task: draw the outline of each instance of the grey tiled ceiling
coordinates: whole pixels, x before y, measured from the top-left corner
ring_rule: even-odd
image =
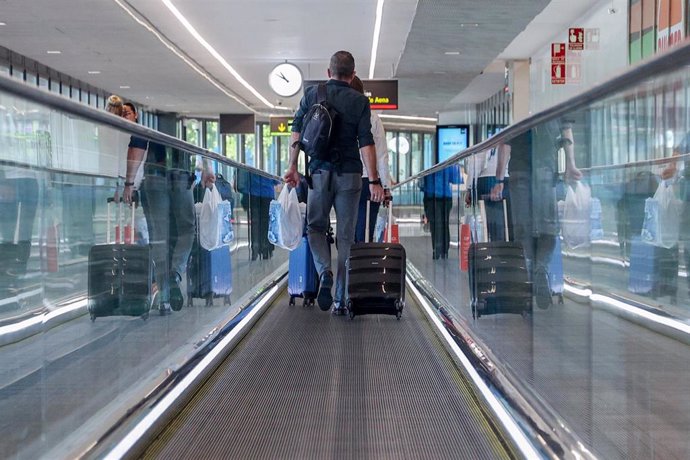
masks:
[[[410,113],[428,113],[430,108],[436,107],[436,111],[452,110],[448,102],[459,93],[494,60],[547,4],[550,0],[420,0],[404,52],[397,67],[396,76],[399,80],[399,90],[405,106],[401,108]],[[444,55],[448,51],[459,51],[460,55]]]

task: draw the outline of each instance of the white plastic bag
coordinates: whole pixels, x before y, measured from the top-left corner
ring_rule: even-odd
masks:
[[[202,247],[207,250],[213,250],[223,245],[221,233],[223,226],[223,214],[222,199],[217,187],[210,189],[206,189],[199,211],[199,240]]]
[[[297,196],[296,189],[284,186],[277,200],[272,200],[270,204],[269,213],[269,221],[268,240],[275,245],[291,251],[297,248],[300,244],[303,230],[303,221]]]
[[[653,198],[647,198],[645,202],[645,216],[641,235],[643,240],[653,245],[668,248],[675,246],[679,241],[680,219],[682,211],[682,201],[676,197],[672,186],[663,180],[657,189]]]
[[[387,225],[387,212],[379,212],[376,220],[373,238],[373,242],[384,242],[384,235]]]
[[[563,211],[562,228],[563,241],[571,248],[576,248],[590,244],[590,235],[591,199],[591,191],[588,186],[578,181],[574,187],[568,184]]]

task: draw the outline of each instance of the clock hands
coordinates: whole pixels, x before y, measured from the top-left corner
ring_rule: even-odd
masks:
[[[289,80],[284,76],[282,72],[281,71],[278,75],[278,77],[279,77],[284,80],[288,83],[289,83]]]

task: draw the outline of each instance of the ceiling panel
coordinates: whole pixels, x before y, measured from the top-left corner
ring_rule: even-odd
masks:
[[[116,2],[123,3],[182,54],[196,63],[218,83],[236,94],[254,109],[264,114],[268,112],[267,106],[241,84],[188,33],[160,0],[2,0],[0,19],[8,25],[0,28],[0,44],[65,73],[158,110],[213,115],[223,112],[248,114],[251,110],[230,98],[187,65],[148,30],[143,27]],[[549,1],[543,0],[386,0],[375,77],[400,79],[400,114],[430,116],[440,111],[452,110],[468,98],[458,97],[489,63],[495,60]],[[282,101],[268,89],[267,75],[273,66],[288,59],[299,66],[306,78],[324,78],[330,55],[338,49],[349,49],[356,58],[358,75],[368,78],[376,0],[171,0],[195,28],[256,90],[273,104],[295,107],[300,95]],[[469,87],[492,93],[502,85],[496,78]],[[61,55],[46,55],[48,49],[60,49]],[[88,70],[101,70],[101,75],[89,75]],[[460,55],[446,56],[445,51],[458,51]]]

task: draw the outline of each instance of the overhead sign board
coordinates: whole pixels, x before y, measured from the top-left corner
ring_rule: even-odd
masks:
[[[398,80],[364,80],[365,95],[369,97],[371,109],[380,110],[398,110]]]
[[[398,80],[362,80],[364,86],[365,94],[369,98],[371,110],[398,110]],[[306,80],[304,83],[304,88],[322,83],[327,82],[324,80]]]
[[[220,114],[220,134],[253,134],[255,131],[255,114]]]
[[[291,135],[291,126],[293,121],[293,117],[270,117],[270,129],[271,135]]]

